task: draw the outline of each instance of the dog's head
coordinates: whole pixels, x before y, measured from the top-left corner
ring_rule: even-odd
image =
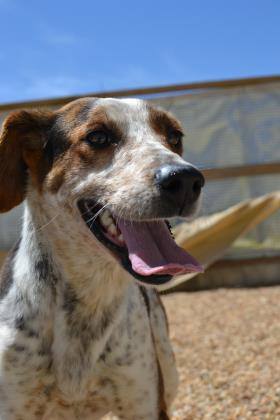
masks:
[[[141,100],[131,99],[125,100],[86,98],[72,102],[56,112],[19,111],[10,115],[4,122],[0,143],[0,211],[7,211],[21,202],[25,197],[27,189],[36,190],[42,200],[51,195],[57,206],[72,213],[79,224],[83,219],[83,227],[91,236],[91,240],[101,242],[108,251],[135,277],[145,283],[162,284],[178,273],[201,270],[200,266],[189,256],[176,246],[169,232],[165,219],[180,216],[185,217],[195,213],[204,181],[202,174],[193,166],[182,159],[182,128],[179,122],[167,112],[153,107]]]

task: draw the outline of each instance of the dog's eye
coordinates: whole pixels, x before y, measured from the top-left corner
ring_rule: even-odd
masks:
[[[180,146],[182,142],[183,133],[179,131],[172,131],[168,133],[167,139],[169,144],[176,147]]]
[[[95,148],[104,148],[115,142],[110,134],[104,131],[100,130],[96,130],[91,132],[86,136],[85,141]]]

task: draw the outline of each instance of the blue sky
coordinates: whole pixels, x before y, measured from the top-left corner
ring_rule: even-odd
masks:
[[[278,74],[280,69],[280,0],[234,0],[229,1],[207,0],[186,1],[130,0],[85,1],[57,0],[0,0],[0,14],[1,18],[0,33],[2,41],[0,53],[0,103],[116,89],[189,82],[195,81]]]

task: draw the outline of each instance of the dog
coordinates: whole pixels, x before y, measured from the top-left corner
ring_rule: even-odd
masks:
[[[56,111],[18,110],[9,115],[3,123],[0,141],[0,211],[5,213],[25,200],[22,231],[20,239],[9,255],[2,269],[0,292],[0,420],[52,420],[97,419],[109,412],[124,420],[144,420],[169,419],[171,403],[175,395],[178,381],[174,358],[168,335],[167,320],[156,287],[170,281],[174,275],[190,272],[199,272],[203,269],[196,260],[176,245],[166,219],[192,216],[198,208],[204,179],[199,170],[182,159],[182,126],[172,115],[139,99],[88,98],[77,99]]]

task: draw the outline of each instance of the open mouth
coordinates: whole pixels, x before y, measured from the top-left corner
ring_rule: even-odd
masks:
[[[189,273],[198,273],[203,271],[201,265],[189,254],[176,244],[171,234],[169,226],[166,221],[161,220],[147,221],[135,221],[127,220],[116,217],[107,209],[102,210],[102,207],[97,205],[93,200],[79,200],[78,207],[83,219],[91,231],[100,242],[111,252],[124,268],[135,278],[143,283],[151,285],[161,285],[171,280],[174,275]]]

